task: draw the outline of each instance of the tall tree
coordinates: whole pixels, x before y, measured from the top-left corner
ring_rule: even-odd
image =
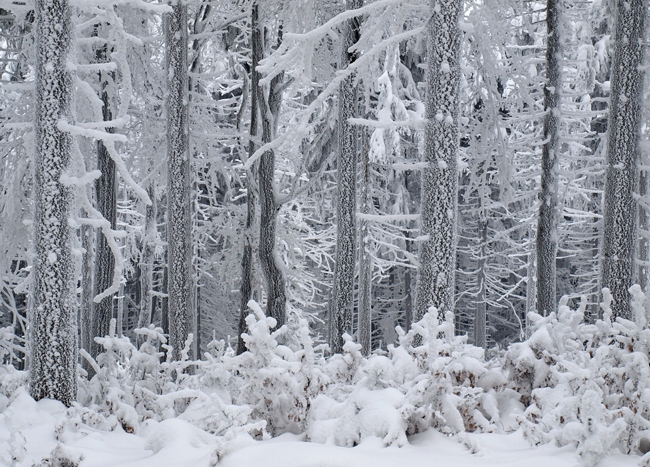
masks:
[[[613,314],[631,320],[630,300],[628,290],[635,280],[635,253],[637,242],[637,207],[638,171],[640,130],[642,117],[642,93],[644,73],[641,67],[644,53],[646,3],[642,0],[617,0],[613,60],[611,76],[611,96],[610,103],[604,208],[604,227],[601,274],[601,286],[610,288],[614,301]]]
[[[252,297],[253,287],[253,250],[256,203],[254,176],[256,167],[247,170],[245,182],[246,190],[246,203],[247,209],[246,216],[244,246],[242,258],[242,275],[240,287],[240,313],[238,327],[238,342],[237,353],[241,354],[247,349],[241,336],[246,330],[246,324],[245,319],[249,312],[248,303]],[[255,29],[258,28],[258,7],[256,3],[252,8],[251,19],[251,77],[250,82],[252,91],[251,98],[248,156],[250,157],[254,154],[257,145],[255,140],[258,134],[258,122],[259,118],[258,111],[258,93],[260,74],[256,69],[262,57],[263,51],[262,43],[258,44],[261,39],[260,35],[255,33]],[[244,86],[248,85],[245,79]]]
[[[560,150],[560,104],[562,80],[562,53],[561,30],[562,6],[560,0],[548,0],[546,11],[547,34],[546,47],[546,85],[544,89],[544,143],[542,151],[542,165],[539,215],[537,224],[536,253],[537,267],[536,282],[537,312],[545,316],[556,309],[556,259],[558,239],[557,229],[558,219],[558,154]]]
[[[188,112],[188,66],[187,62],[188,40],[188,25],[187,6],[179,1],[172,5],[173,11],[166,15],[165,22],[167,82],[167,154],[168,160],[167,227],[168,249],[168,316],[170,343],[173,347],[173,357],[179,360],[186,341],[194,326],[191,291],[192,283],[192,246],[191,239],[190,166]]]
[[[117,187],[116,166],[103,142],[100,139],[97,143],[97,167],[101,175],[95,182],[95,198],[98,211],[109,223],[112,230],[116,230],[117,216]],[[113,284],[115,261],[114,255],[109,246],[106,236],[102,230],[98,230],[95,244],[93,290],[94,297],[100,295]],[[110,323],[113,316],[113,304],[114,294],[109,294],[101,299],[101,301],[93,303],[91,319],[92,325],[92,336],[102,337],[108,335]],[[113,72],[99,72],[99,78],[101,91],[102,111],[103,121],[110,121],[112,117],[108,87],[114,76]],[[97,49],[96,58],[97,64],[107,63],[107,45],[103,44]],[[92,340],[90,354],[94,357],[103,351],[103,347]],[[113,128],[107,128],[107,132],[112,133]]]
[[[352,333],[353,324],[354,286],[357,235],[356,208],[357,130],[348,120],[356,116],[358,109],[358,100],[355,74],[351,73],[339,84],[339,112],[338,125],[339,145],[337,159],[338,186],[337,197],[337,240],[333,295],[330,307],[330,346],[333,353],[342,353],[343,333]],[[343,26],[342,37],[342,52],[339,68],[344,69],[356,60],[357,53],[349,50],[360,38],[360,17],[348,19]],[[363,0],[346,0],[346,10],[361,8]]]
[[[358,340],[362,347],[362,354],[368,356],[372,349],[372,258],[370,248],[370,240],[369,221],[361,218],[359,229],[359,264],[358,307]],[[360,179],[360,214],[370,214],[372,200],[371,195],[371,169],[369,157],[370,152],[368,131],[365,127],[358,130],[361,134],[360,161],[361,174]]]
[[[61,182],[61,177],[69,170],[72,148],[72,135],[59,129],[60,120],[71,121],[71,111],[73,76],[68,64],[72,38],[71,8],[67,0],[37,0],[35,4],[36,20],[36,110],[35,114],[36,154],[34,221],[34,257],[30,321],[30,392],[34,399],[50,398],[59,400],[69,406],[77,397],[77,309],[75,269],[71,251],[71,233],[69,220],[73,215],[72,203],[73,199],[72,189]]]
[[[142,254],[140,262],[140,307],[137,328],[147,327],[152,322],[153,304],[153,280],[154,258],[157,226],[156,225],[156,198],[154,185],[150,181],[147,192],[153,204],[146,206],[142,250]],[[138,344],[142,344],[143,338],[139,337]]]
[[[456,254],[456,232],[458,176],[457,163],[459,152],[459,101],[461,73],[460,62],[461,31],[458,24],[462,10],[462,0],[431,0],[433,15],[426,27],[428,39],[425,145],[424,158],[427,164],[422,173],[421,210],[420,228],[423,239],[420,245],[414,320],[419,320],[432,305],[442,312],[454,310],[454,287]]]
[[[280,206],[277,199],[274,179],[275,175],[275,153],[274,149],[267,149],[259,159],[258,176],[260,208],[260,228],[259,251],[260,265],[266,281],[267,307],[267,315],[277,319],[277,328],[285,324],[286,306],[286,298],[285,279],[282,269],[278,263],[279,259],[276,254],[276,239],[277,217]],[[264,95],[264,89],[261,85],[251,91],[258,93],[257,101],[261,112],[262,136],[262,144],[269,143],[275,139],[279,114],[282,98],[282,83],[284,79],[284,73],[280,73],[270,81],[269,86],[268,96]],[[263,47],[263,26],[259,23],[258,14],[258,2],[253,5],[253,23],[257,26],[252,29],[254,47]],[[280,27],[278,42],[281,42],[282,31]]]

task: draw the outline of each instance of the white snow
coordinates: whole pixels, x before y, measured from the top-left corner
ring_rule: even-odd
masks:
[[[287,434],[268,440],[254,440],[248,434],[240,433],[225,444],[223,439],[209,434],[182,420],[170,419],[161,422],[147,421],[136,434],[125,433],[120,426],[112,431],[104,431],[84,425],[62,428],[66,417],[66,409],[62,404],[47,399],[36,403],[22,389],[10,405],[0,413],[0,465],[32,466],[45,458],[61,443],[60,452],[81,459],[80,467],[204,467],[211,466],[219,458],[217,465],[224,467],[357,467],[365,466],[382,467],[429,467],[498,466],[545,467],[574,467],[576,463],[576,448],[569,446],[559,448],[550,444],[533,448],[523,437],[521,430],[511,434],[479,434],[465,433],[461,436],[445,436],[432,429],[409,438],[409,444],[402,447],[386,447],[380,438],[371,435],[354,448],[306,442],[301,435]],[[638,465],[639,457],[616,454],[602,457],[601,467],[625,467]]]

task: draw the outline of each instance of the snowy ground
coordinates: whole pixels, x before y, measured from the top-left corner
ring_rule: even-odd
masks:
[[[36,402],[23,391],[10,405],[0,399],[0,466],[33,466],[49,455],[57,446],[56,433],[63,445],[62,450],[71,459],[80,459],[80,467],[207,467],[213,464],[215,450],[219,449],[222,441],[181,420],[175,419],[149,423],[141,427],[137,435],[126,433],[120,428],[111,432],[95,430],[86,426],[60,428],[62,421],[66,419],[64,405],[50,400]],[[573,467],[579,464],[574,448],[570,446],[559,448],[549,444],[532,448],[519,432],[507,435],[485,434],[462,434],[464,442],[441,435],[433,430],[410,438],[410,444],[402,448],[384,448],[379,438],[369,438],[354,449],[304,442],[300,436],[288,435],[265,441],[256,441],[244,434],[232,439],[217,464],[224,467],[402,467],[522,466],[531,467]],[[639,465],[639,455],[609,455],[602,460],[601,467],[622,467]]]

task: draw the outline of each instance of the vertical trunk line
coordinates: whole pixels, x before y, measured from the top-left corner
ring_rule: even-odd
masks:
[[[544,88],[544,107],[546,114],[544,118],[544,144],[542,150],[542,164],[540,202],[536,241],[537,277],[537,312],[545,316],[556,310],[556,266],[558,215],[558,154],[560,150],[561,98],[562,74],[562,54],[561,31],[562,7],[561,0],[547,0],[546,20],[547,24],[546,71],[547,82]]]

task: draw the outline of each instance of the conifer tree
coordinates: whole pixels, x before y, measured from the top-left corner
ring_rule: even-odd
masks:
[[[71,121],[73,75],[68,64],[73,32],[70,6],[67,0],[37,0],[35,4],[36,22],[36,108],[35,112],[36,160],[34,219],[34,257],[30,320],[30,393],[34,399],[50,398],[59,400],[69,407],[75,401],[77,394],[77,315],[76,280],[71,249],[71,232],[69,220],[73,215],[73,190],[61,182],[61,177],[69,170],[72,150],[72,135],[59,129],[61,120]]]
[[[355,74],[350,74],[339,84],[339,107],[338,126],[339,144],[337,160],[338,185],[337,198],[337,239],[333,294],[331,308],[331,328],[330,345],[333,353],[342,352],[344,333],[352,334],[354,297],[354,283],[356,260],[357,227],[356,216],[357,129],[348,120],[356,116],[358,104]],[[356,60],[356,53],[349,50],[358,41],[360,32],[360,18],[352,18],[344,23],[342,34],[342,50],[340,68],[343,69]],[[362,0],[347,0],[346,5],[348,10],[356,9],[362,6]]]
[[[191,265],[192,256],[191,227],[189,131],[188,122],[188,68],[187,63],[188,33],[187,6],[180,2],[172,4],[173,11],[166,16],[166,23],[167,111],[168,192],[167,197],[168,273],[168,317],[170,341],[175,359],[179,359],[186,341],[194,326],[193,313],[191,307],[192,270]]]
[[[462,10],[462,2],[458,0],[431,1],[432,17],[427,26],[428,39],[425,146],[424,151],[424,160],[427,164],[422,173],[421,211],[420,228],[423,239],[420,246],[414,321],[420,320],[432,305],[442,312],[454,310],[454,288],[456,253],[457,190],[458,185],[457,160],[459,153],[459,95],[461,75],[460,62],[461,31],[458,24]]]
[[[557,175],[560,146],[560,104],[562,85],[562,44],[560,34],[562,7],[560,0],[548,0],[546,11],[547,34],[546,49],[546,85],[544,89],[544,121],[540,202],[536,242],[536,257],[537,267],[536,282],[537,312],[545,316],[556,310],[556,260],[558,237],[558,179]]]
[[[615,316],[631,319],[630,299],[628,290],[635,281],[635,254],[637,242],[637,210],[638,168],[644,73],[641,67],[644,53],[646,3],[642,0],[616,0],[614,52],[611,76],[611,94],[608,124],[608,137],[604,209],[604,226],[601,262],[601,285],[610,289],[614,302],[612,309]]]

